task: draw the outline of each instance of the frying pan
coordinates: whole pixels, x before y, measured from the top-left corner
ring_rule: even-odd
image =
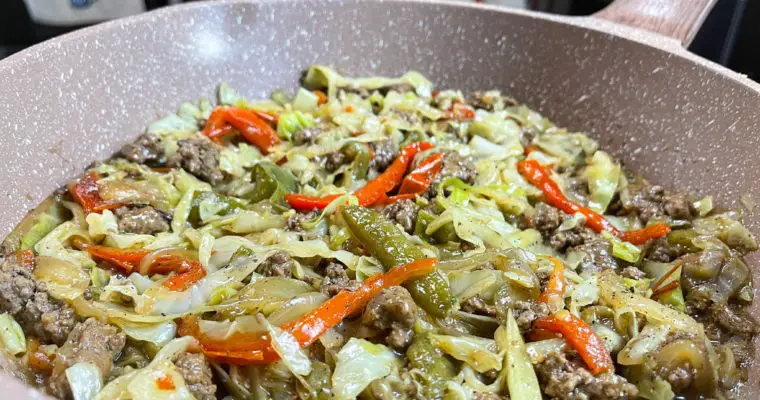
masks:
[[[760,157],[760,85],[688,52],[681,46],[690,42],[715,0],[619,0],[592,18],[561,17],[473,4],[402,0],[375,2],[359,0],[231,1],[175,6],[81,30],[38,45],[0,62],[0,189],[4,199],[0,207],[1,234],[5,235],[31,209],[55,189],[78,174],[90,161],[107,157],[142,131],[148,122],[175,109],[182,101],[213,96],[215,86],[224,79],[248,97],[266,97],[272,88],[295,89],[301,71],[313,63],[329,64],[351,75],[397,75],[414,68],[441,86],[469,90],[499,88],[570,129],[589,132],[628,166],[660,184],[687,189],[696,194],[712,193],[720,207],[739,208],[739,197],[760,199]],[[5,376],[0,377],[6,398],[35,398],[36,392]],[[740,398],[759,398],[757,366]],[[760,215],[747,212],[745,221],[755,234],[760,233]],[[760,266],[757,254],[747,261]],[[650,29],[653,33],[623,25]]]

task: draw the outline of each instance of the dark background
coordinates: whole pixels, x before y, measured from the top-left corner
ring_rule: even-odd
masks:
[[[755,80],[760,82],[760,14],[760,0],[719,0],[689,49],[700,55],[746,75]],[[0,0],[0,59],[29,46],[79,27],[56,27],[37,24],[30,20],[23,0]],[[611,2],[610,0],[527,0],[527,4],[531,9],[562,14],[577,15],[587,15],[599,10]],[[157,8],[176,1],[162,0],[144,0],[148,9]]]

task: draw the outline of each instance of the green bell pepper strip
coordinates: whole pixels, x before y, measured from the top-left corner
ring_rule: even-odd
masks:
[[[359,142],[350,142],[342,147],[341,152],[347,156],[352,162],[351,168],[354,178],[359,179],[365,179],[368,172],[371,158],[370,148],[366,144]]]
[[[193,198],[190,212],[188,216],[188,220],[193,226],[197,226],[202,222],[201,213],[201,205],[205,202],[211,203],[219,210],[216,214],[223,216],[228,215],[236,210],[244,209],[245,205],[235,198],[215,193],[216,192],[203,192],[195,192]]]
[[[358,240],[379,260],[386,270],[426,258],[426,256],[418,246],[409,241],[395,225],[378,213],[372,210],[358,206],[346,206],[341,209],[341,214],[354,238]],[[428,313],[437,317],[445,317],[450,313],[455,303],[455,299],[446,280],[437,270],[425,277],[408,283],[406,286],[415,301]]]
[[[244,196],[253,203],[268,199],[270,199],[273,205],[280,206],[283,210],[287,208],[283,198],[285,194],[297,191],[297,181],[291,172],[270,162],[264,162],[255,165],[252,172],[252,180],[255,184],[254,189]]]
[[[427,235],[425,231],[429,223],[435,220],[436,216],[424,210],[420,210],[415,225],[414,234],[429,242],[433,241],[437,243],[444,244],[459,241],[454,228],[453,223],[448,223],[439,228],[431,235]]]
[[[412,368],[418,369],[426,381],[425,390],[424,395],[429,398],[441,398],[444,392],[447,382],[454,379],[457,374],[456,366],[454,362],[431,342],[427,334],[417,334],[407,350],[406,355]]]

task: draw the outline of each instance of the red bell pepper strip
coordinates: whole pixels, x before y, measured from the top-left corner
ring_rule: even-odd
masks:
[[[617,235],[623,240],[635,244],[645,244],[648,240],[663,237],[670,233],[671,231],[670,227],[665,224],[654,224],[637,230],[621,232]]]
[[[111,202],[103,200],[99,195],[97,183],[98,175],[95,171],[88,171],[85,175],[75,182],[69,184],[68,188],[75,201],[81,205],[86,214],[93,212],[100,212],[107,209],[116,209],[126,204],[122,202]]]
[[[178,273],[165,281],[164,280],[163,285],[173,291],[183,291],[189,288],[201,279],[206,276],[206,271],[201,264],[197,261],[179,258],[175,258],[174,262],[175,267],[172,269]]]
[[[17,263],[30,269],[34,268],[35,262],[35,257],[34,252],[30,249],[26,249],[24,250],[20,250],[15,252],[10,256],[14,257]]]
[[[130,250],[98,245],[86,244],[78,244],[77,246],[86,251],[92,256],[106,261],[118,266],[125,270],[125,272],[129,273],[137,271],[140,261],[152,251],[140,249]]]
[[[540,149],[535,145],[529,145],[524,148],[524,154],[526,157],[531,153],[534,151],[540,151]]]
[[[327,207],[332,201],[341,196],[337,194],[321,197],[298,194],[286,194],[285,199],[292,208],[299,210],[306,210],[323,209]]]
[[[155,379],[156,385],[156,387],[160,390],[175,390],[175,385],[171,376],[164,374],[161,375]]]
[[[553,263],[554,267],[546,287],[537,300],[539,302],[549,305],[555,312],[563,308],[564,308],[564,296],[567,284],[565,277],[563,264],[557,259],[553,257],[544,257]]]
[[[225,120],[231,125],[240,131],[243,136],[247,141],[255,146],[265,154],[269,152],[270,147],[279,143],[280,140],[276,132],[272,127],[259,117],[255,111],[232,107],[226,109]]]
[[[365,207],[373,204],[382,198],[400,183],[408,167],[415,155],[419,152],[424,151],[433,147],[432,143],[426,142],[416,142],[407,145],[402,149],[399,155],[387,169],[381,174],[369,182],[363,187],[353,193],[358,199],[360,205]],[[293,209],[302,210],[324,209],[338,195],[332,195],[323,197],[311,196],[299,194],[286,194],[285,199]]]
[[[454,102],[451,107],[447,114],[448,118],[453,119],[459,121],[471,120],[475,118],[475,114],[471,107],[463,103],[459,102]]]
[[[408,194],[420,194],[425,192],[442,167],[443,155],[442,153],[437,153],[432,155],[427,158],[404,178],[398,192],[399,195]]]
[[[600,214],[567,199],[558,186],[551,178],[550,173],[535,160],[522,160],[517,163],[518,171],[532,184],[542,191],[546,202],[568,214],[581,213],[585,218],[585,224],[598,233],[605,230],[624,240],[637,245],[645,243],[649,240],[665,236],[670,232],[670,227],[665,224],[655,224],[639,230],[624,232],[619,230]]]
[[[387,287],[397,286],[407,281],[423,277],[432,272],[437,264],[437,258],[419,260],[393,269],[386,273],[379,273],[365,280],[356,291],[342,291],[302,317],[283,325],[281,329],[290,333],[297,341],[302,348],[310,345],[328,330],[337,325],[345,318],[363,309],[369,301]],[[195,336],[205,354],[221,361],[239,365],[262,364],[273,362],[279,359],[271,344],[269,335],[258,333],[236,333],[224,340],[212,339],[200,333],[196,323],[191,328],[182,328],[180,332]]]
[[[228,124],[225,119],[226,115],[226,107],[217,107],[212,112],[207,120],[202,134],[215,141],[219,141],[221,137],[225,136],[233,130],[233,127]]]
[[[665,294],[671,291],[676,289],[680,286],[680,282],[678,281],[673,281],[663,286],[658,288],[653,291],[651,297],[652,299],[656,299]]]
[[[365,206],[371,205],[396,187],[401,182],[408,167],[417,153],[432,148],[433,144],[426,142],[415,142],[407,145],[402,149],[399,155],[385,171],[374,179],[370,181],[363,187],[353,194],[358,198],[360,205]]]
[[[321,105],[326,103],[328,99],[324,92],[323,92],[319,90],[315,90],[311,92],[316,95],[318,100],[318,105]]]
[[[147,274],[167,274],[171,272],[178,273],[166,280],[163,285],[174,291],[184,291],[206,275],[206,271],[199,262],[175,255],[169,254],[158,255],[149,268]],[[105,246],[82,243],[75,243],[78,247],[86,251],[92,256],[109,262],[124,269],[126,273],[136,272],[142,259],[149,254],[151,250],[137,249],[121,249]]]
[[[268,112],[252,109],[253,112],[261,119],[268,123],[268,124],[275,125],[278,123],[279,117],[277,114],[273,114]]]
[[[594,375],[597,375],[604,372],[610,372],[614,370],[614,365],[610,354],[604,344],[594,332],[591,327],[582,320],[574,316],[568,310],[563,310],[555,314],[541,318],[534,322],[533,327],[540,330],[544,330],[561,334],[574,350],[575,349]]]
[[[653,292],[657,292],[659,288],[660,284],[661,285],[680,268],[682,267],[683,262],[679,261],[669,270],[664,274],[656,281],[652,284],[651,288]]]

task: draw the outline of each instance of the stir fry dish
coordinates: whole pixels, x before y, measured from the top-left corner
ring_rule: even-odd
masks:
[[[274,91],[269,100],[251,101],[222,83],[215,106],[208,100],[182,104],[177,112],[150,124],[145,132],[108,160],[96,163],[30,213],[3,242],[0,270],[0,359],[5,372],[60,399],[320,399],[611,399],[736,398],[748,380],[758,326],[748,311],[754,297],[750,269],[742,258],[759,246],[742,222],[742,210],[713,209],[712,197],[672,191],[650,183],[625,167],[588,136],[563,129],[496,90],[464,94],[458,90],[435,90],[427,79],[414,71],[397,78],[348,78],[325,66],[313,66],[304,73],[297,92]]]

